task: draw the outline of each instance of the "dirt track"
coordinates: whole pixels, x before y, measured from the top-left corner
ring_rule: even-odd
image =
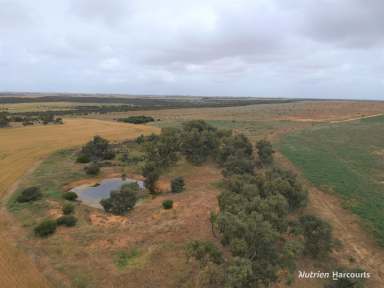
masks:
[[[37,162],[56,150],[84,143],[96,134],[112,139],[127,139],[136,137],[143,133],[144,135],[158,130],[148,126],[134,125],[96,120],[86,119],[66,119],[64,125],[37,126],[16,128],[6,128],[0,130],[0,195],[1,203],[3,208],[0,214],[0,287],[21,288],[47,287],[49,286],[44,277],[39,272],[35,266],[32,259],[17,248],[13,242],[9,232],[13,227],[10,222],[10,219],[4,208],[5,203],[4,198],[8,190],[12,189],[12,185],[21,177]]]

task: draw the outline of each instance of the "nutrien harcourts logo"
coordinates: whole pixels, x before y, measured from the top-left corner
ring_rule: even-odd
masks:
[[[329,272],[315,271],[317,272],[311,271],[298,271],[298,278],[301,279],[331,279],[335,280],[346,279],[368,279],[371,277],[371,273],[365,272],[345,272],[335,271]]]

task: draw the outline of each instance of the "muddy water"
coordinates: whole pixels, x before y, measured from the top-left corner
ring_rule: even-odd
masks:
[[[99,202],[103,199],[109,197],[111,191],[120,189],[123,184],[131,183],[136,182],[142,190],[144,186],[143,182],[128,178],[124,180],[120,178],[108,178],[110,179],[105,179],[99,182],[98,185],[91,186],[86,184],[73,188],[71,191],[76,193],[78,195],[78,199],[82,201],[86,205],[97,208],[102,208]]]

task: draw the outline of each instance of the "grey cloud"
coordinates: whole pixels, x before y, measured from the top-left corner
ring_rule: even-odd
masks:
[[[114,0],[106,2],[105,0],[72,0],[71,5],[69,11],[74,13],[87,20],[100,21],[105,24],[114,26],[118,24],[122,18],[127,17],[127,5],[128,1],[120,0]]]
[[[362,97],[379,98],[383,96],[384,88],[382,80],[384,62],[383,43],[384,2],[377,0],[320,0],[316,1],[298,0],[209,0],[166,0],[162,1],[146,0],[69,0],[48,1],[44,0],[0,0],[0,90],[67,91],[94,92],[180,94],[311,97]]]
[[[323,0],[318,1],[309,1],[303,5],[304,9],[303,14],[303,29],[308,37],[320,41],[332,43],[348,48],[360,48],[362,49],[384,44],[384,38],[383,30],[384,24],[384,2],[380,0],[372,0],[368,1],[360,0],[335,0],[331,1]]]

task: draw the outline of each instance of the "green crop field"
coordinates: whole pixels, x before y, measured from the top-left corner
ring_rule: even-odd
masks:
[[[384,124],[384,116],[380,116],[357,121],[335,124],[320,125],[306,129],[300,132],[288,135],[281,140],[279,147],[283,154],[298,167],[302,170],[303,174],[315,185],[319,187],[335,193],[342,197],[344,205],[362,218],[370,229],[374,232],[380,244],[384,245]]]

